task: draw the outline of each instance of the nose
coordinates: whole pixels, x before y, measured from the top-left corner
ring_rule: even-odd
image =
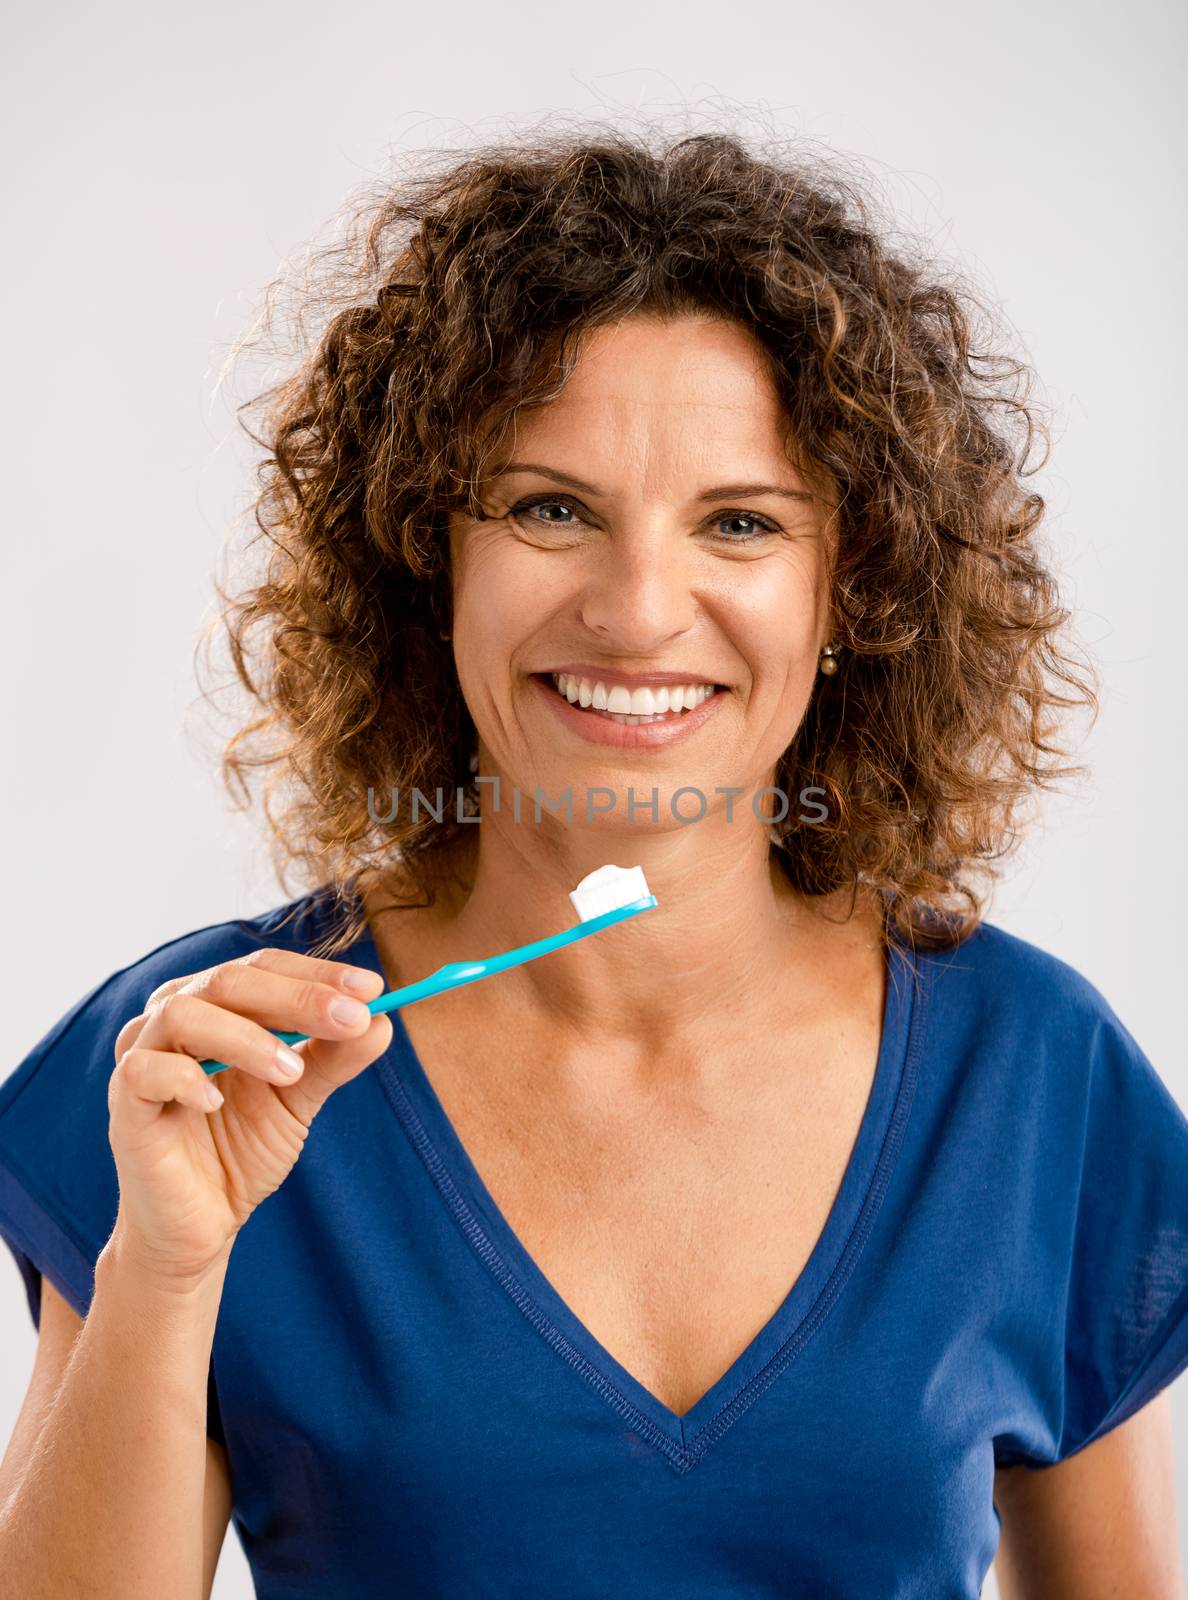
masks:
[[[597,549],[583,583],[579,606],[581,620],[606,648],[642,655],[655,653],[693,627],[698,609],[691,569],[672,539],[659,527],[651,530],[637,529],[605,542]]]

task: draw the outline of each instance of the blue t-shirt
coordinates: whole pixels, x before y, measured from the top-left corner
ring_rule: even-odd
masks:
[[[992,1494],[996,1464],[1059,1462],[1132,1415],[1188,1365],[1188,1119],[1099,990],[1062,960],[986,923],[962,945],[942,951],[891,946],[883,1035],[874,1084],[840,1190],[812,1255],[781,1306],[711,1389],[682,1417],[658,1401],[597,1342],[556,1293],[492,1201],[413,1051],[398,1013],[389,1052],[327,1101],[290,1176],[249,1218],[233,1246],[213,1344],[208,1430],[227,1447],[236,1526],[261,1600],[372,1600],[372,1596],[618,1599],[972,1600],[979,1595],[1000,1531]],[[116,1034],[161,982],[268,945],[307,950],[326,932],[328,900],[315,892],[267,914],[186,933],[117,972],[78,1001],[0,1085],[0,1221],[38,1318],[42,1272],[83,1313],[119,1198],[105,1102]],[[368,933],[343,958],[382,970]]]

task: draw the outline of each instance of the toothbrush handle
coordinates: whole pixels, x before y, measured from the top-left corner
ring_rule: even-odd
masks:
[[[500,972],[588,936],[627,918],[658,906],[657,898],[649,896],[581,922],[560,932],[529,944],[480,961],[448,963],[418,982],[386,993],[367,1003],[368,1010],[374,1015],[395,1010],[419,1000]],[[278,1039],[289,1045],[305,1042],[311,1035],[273,1030]],[[228,1068],[228,1064],[205,1059],[199,1064],[209,1076]]]
[[[384,994],[367,1003],[368,1010],[375,1015],[398,1009],[415,1001],[487,974],[489,964],[481,962],[457,963],[447,964],[418,982]],[[282,1043],[294,1045],[307,1041],[311,1036],[298,1032],[271,1030]],[[228,1068],[228,1064],[211,1059],[198,1063],[209,1076]]]

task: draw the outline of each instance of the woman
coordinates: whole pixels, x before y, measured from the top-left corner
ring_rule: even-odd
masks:
[[[92,1595],[206,1594],[231,1511],[261,1597],[413,1595],[974,1597],[997,1551],[1003,1596],[1180,1595],[1166,1388],[1188,1362],[1188,1122],[1103,995],[1064,962],[987,923],[974,879],[1011,845],[1027,798],[1057,774],[1056,712],[1096,698],[1061,642],[1067,619],[1035,542],[1044,502],[1022,485],[1035,415],[1011,386],[1023,369],[975,350],[970,298],[881,235],[860,192],[830,172],[720,134],[657,148],[616,133],[483,151],[382,195],[353,239],[347,294],[295,375],[268,395],[260,524],[274,542],[266,572],[224,610],[236,668],[261,710],[226,751],[229,776],[263,763],[291,787],[273,825],[316,888],[269,913],[187,933],[112,975],[59,1021],[0,1090],[0,1220],[42,1321],[38,1363],[4,1466],[0,1594],[62,1593],[84,1572]],[[659,908],[540,960],[386,1018],[359,1004],[445,963],[514,947],[566,925],[569,889],[605,862],[642,866]],[[274,1029],[311,1035],[295,1052],[277,1051]]]

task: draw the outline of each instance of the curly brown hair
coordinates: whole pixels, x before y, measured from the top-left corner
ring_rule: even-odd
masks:
[[[236,594],[216,583],[236,681],[256,705],[222,751],[224,783],[248,807],[247,768],[270,768],[263,801],[282,884],[291,862],[338,899],[338,919],[320,949],[333,955],[364,931],[360,877],[396,860],[417,893],[432,898],[435,863],[466,826],[449,816],[376,822],[364,795],[457,789],[476,737],[441,630],[450,618],[449,515],[482,516],[475,489],[522,407],[547,404],[572,372],[582,331],[634,314],[726,316],[750,330],[764,353],[788,419],[798,468],[831,505],[830,601],[841,670],[819,682],[775,780],[788,795],[815,784],[825,791],[826,821],[788,824],[775,846],[791,885],[813,898],[862,883],[881,890],[894,927],[912,943],[951,945],[969,936],[984,912],[975,881],[1018,843],[1022,806],[1037,788],[1086,769],[1057,763],[1058,709],[1098,706],[1095,671],[1063,641],[1069,617],[1035,536],[1046,502],[1024,480],[1048,459],[1049,432],[1030,396],[1032,375],[971,285],[895,235],[861,180],[833,161],[774,140],[758,150],[729,130],[674,138],[601,127],[406,158],[406,170],[348,205],[344,237],[310,253],[297,304],[298,350],[285,377],[237,407],[250,438],[265,450],[253,516],[268,545],[265,569]],[[272,330],[281,277],[268,287],[261,327]],[[1035,468],[1027,463],[1036,436],[1048,445]],[[278,811],[271,802],[281,782],[293,786]]]

